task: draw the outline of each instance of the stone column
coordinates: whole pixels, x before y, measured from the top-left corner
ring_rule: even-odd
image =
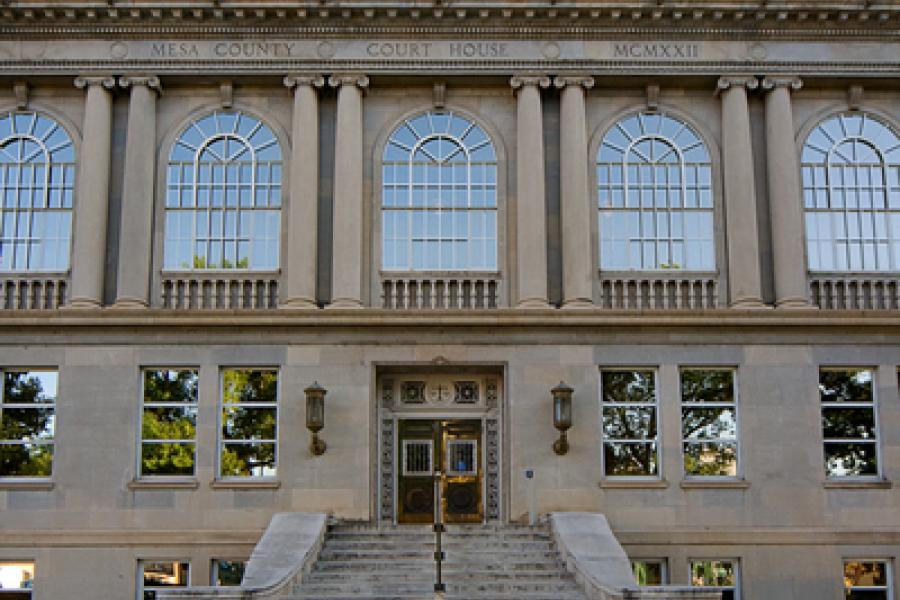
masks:
[[[593,212],[588,182],[588,148],[585,103],[585,90],[594,86],[594,79],[586,76],[555,77],[555,86],[561,89],[560,144],[560,195],[562,242],[563,308],[589,308],[593,306],[593,280],[591,232]]]
[[[766,77],[761,84],[768,93],[765,100],[766,118],[766,143],[769,204],[772,235],[776,308],[811,308],[808,299],[807,275],[803,243],[804,235],[801,195],[800,170],[795,142],[790,91],[801,89],[802,81],[795,77]]]
[[[125,166],[121,226],[118,261],[117,295],[114,308],[146,308],[149,304],[149,295],[151,272],[151,247],[156,169],[156,101],[161,89],[159,79],[154,76],[126,76],[119,79],[122,88],[131,87],[125,155]]]
[[[517,224],[516,243],[518,288],[517,308],[548,308],[547,249],[544,164],[541,96],[539,89],[549,87],[550,81],[547,76],[512,76],[510,84],[517,93],[517,194],[516,219]]]
[[[363,204],[362,200],[363,172],[362,147],[363,143],[362,102],[363,90],[368,86],[368,78],[361,74],[334,74],[329,79],[329,85],[338,88],[335,147],[333,246],[332,279],[332,301],[328,308],[362,308]]]
[[[324,78],[316,74],[293,74],[284,77],[284,85],[293,89],[294,99],[292,125],[292,140],[290,170],[290,197],[288,209],[288,227],[286,263],[283,270],[283,283],[285,291],[281,308],[316,308],[317,241],[318,221],[319,139],[319,124],[318,89],[324,85]]]
[[[111,90],[115,84],[114,78],[106,76],[77,77],[75,87],[86,89],[82,144],[78,158],[78,178],[74,210],[74,238],[72,254],[72,274],[69,307],[74,308],[97,308],[102,304],[107,228],[107,219],[111,153],[112,99]]]
[[[730,305],[734,308],[765,308],[761,298],[761,285],[756,198],[747,91],[758,87],[757,78],[750,76],[729,76],[718,79],[718,90],[721,94],[722,104],[722,156],[723,162]]]

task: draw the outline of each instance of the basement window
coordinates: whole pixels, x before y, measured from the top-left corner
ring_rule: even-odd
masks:
[[[157,592],[172,588],[185,587],[190,586],[190,563],[181,561],[143,560],[138,562],[139,570],[138,584],[138,600],[156,600]]]
[[[32,591],[35,575],[35,566],[33,562],[27,561],[5,561],[0,563],[0,600],[30,600],[32,597]]]
[[[865,559],[861,560],[844,560],[844,587],[846,600],[888,600],[893,597],[890,573],[889,562],[881,560]]]
[[[729,559],[704,559],[700,560],[692,560],[690,564],[690,586],[695,587],[711,588],[722,592],[722,600],[739,600],[739,580],[738,561]]]

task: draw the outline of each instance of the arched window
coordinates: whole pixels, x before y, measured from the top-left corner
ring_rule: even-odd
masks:
[[[900,139],[897,132],[875,117],[864,113],[846,113],[826,119],[811,132],[804,145],[801,157],[808,261],[810,271],[900,271]]]
[[[599,148],[597,169],[600,233],[600,265],[603,270],[652,270],[675,269],[695,271],[715,271],[715,254],[711,163],[708,149],[694,130],[683,121],[663,113],[638,113],[622,119],[607,132]]]
[[[75,171],[75,156],[72,141],[60,123],[33,112],[9,112],[0,116],[0,222],[0,271],[66,271],[69,267],[71,227]]]
[[[442,270],[497,271],[497,159],[491,139],[480,126],[454,113],[430,111],[405,121],[393,132],[386,145],[383,156],[382,211],[383,240],[382,253],[383,269],[395,271]]]
[[[279,267],[279,254],[282,159],[280,146],[271,129],[259,120],[240,111],[216,112],[191,122],[179,136],[172,147],[168,164],[165,221],[164,268],[169,270],[248,269],[271,270]]]

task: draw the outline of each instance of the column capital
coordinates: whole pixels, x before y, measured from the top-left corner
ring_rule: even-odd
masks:
[[[567,75],[565,76],[558,76],[554,78],[553,83],[554,86],[559,89],[563,89],[567,86],[580,86],[587,90],[591,88],[595,85],[595,81],[593,77],[586,75]]]
[[[355,86],[364,89],[368,87],[369,83],[369,79],[365,74],[359,73],[335,73],[330,76],[328,80],[329,85],[336,88],[344,86]]]
[[[801,89],[803,85],[802,79],[796,76],[767,76],[762,79],[761,86],[764,91],[771,91],[777,88],[782,87],[795,91]]]
[[[325,79],[321,74],[315,73],[292,73],[285,76],[283,80],[283,84],[290,89],[306,86],[317,88],[323,87],[325,83]]]
[[[720,93],[733,87],[743,87],[749,90],[755,90],[759,85],[759,81],[755,76],[749,75],[731,75],[720,77],[717,82],[716,93]]]
[[[75,87],[82,89],[94,86],[101,86],[107,89],[113,89],[116,84],[115,78],[113,76],[105,75],[99,76],[78,76],[74,81]]]
[[[545,75],[535,74],[523,74],[521,75],[514,75],[510,80],[510,85],[514,90],[518,90],[528,86],[536,86],[542,88],[549,88],[551,81],[549,77]]]
[[[139,86],[146,86],[147,88],[155,91],[161,95],[162,91],[161,83],[158,77],[154,75],[136,75],[132,76],[123,76],[119,78],[119,86],[125,88]]]

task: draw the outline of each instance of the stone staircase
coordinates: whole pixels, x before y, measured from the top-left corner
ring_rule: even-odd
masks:
[[[383,528],[355,525],[335,525],[330,528],[318,561],[313,569],[294,590],[293,600],[434,600],[434,535],[429,526],[406,526]],[[451,600],[585,600],[586,596],[565,568],[554,545],[547,525],[532,527],[511,525],[502,527],[472,526],[449,526],[443,538],[443,547],[446,554],[443,579],[447,586],[446,599]]]

